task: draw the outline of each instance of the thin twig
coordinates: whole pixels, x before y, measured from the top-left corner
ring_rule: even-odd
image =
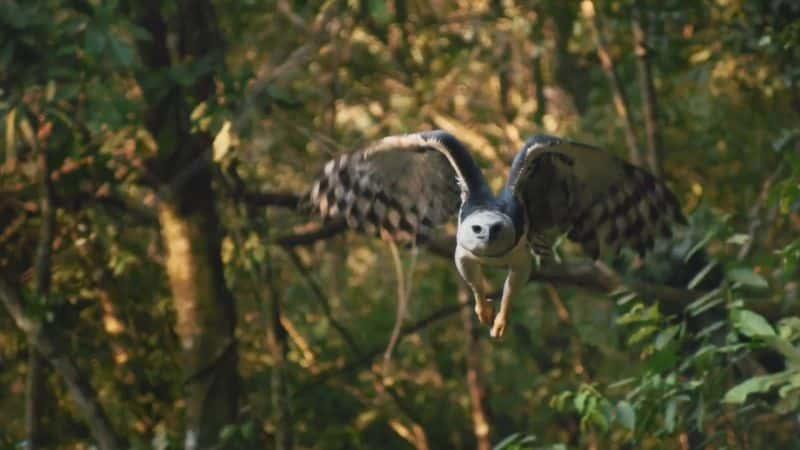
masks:
[[[41,223],[34,261],[34,276],[36,301],[46,304],[50,292],[52,277],[52,246],[54,238],[55,221],[54,198],[54,186],[51,177],[51,170],[47,142],[53,124],[46,123],[41,126],[34,139],[38,148],[37,161],[41,187],[40,201]],[[42,423],[46,409],[44,405],[47,387],[46,380],[46,372],[47,368],[43,357],[34,345],[29,350],[29,363],[26,387],[26,425],[29,449],[38,450],[42,444],[44,428]]]
[[[296,246],[309,245],[321,240],[327,239],[342,233],[348,228],[344,221],[336,221],[325,225],[313,231],[305,233],[281,236],[277,238],[275,243],[283,247],[292,247]]]
[[[412,259],[408,273],[408,280],[405,279],[402,261],[397,245],[387,232],[386,238],[394,264],[397,284],[397,305],[395,321],[388,345],[384,354],[384,368],[388,368],[394,350],[401,331],[402,325],[406,317],[411,290],[413,274],[417,251],[415,246],[412,252]]]

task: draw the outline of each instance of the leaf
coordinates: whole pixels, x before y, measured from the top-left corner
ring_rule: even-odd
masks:
[[[654,345],[657,350],[660,350],[667,346],[673,339],[677,335],[680,330],[680,325],[673,325],[661,331],[656,338]]]
[[[748,268],[736,268],[728,271],[728,276],[732,281],[737,282],[743,285],[758,288],[767,288],[768,284],[765,278]]]
[[[583,412],[585,407],[586,401],[588,394],[586,391],[582,391],[575,395],[573,402],[574,406],[578,412]]]
[[[109,39],[110,46],[112,53],[116,59],[122,66],[127,67],[131,66],[133,62],[134,53],[132,48],[122,41],[118,39],[114,38]]]
[[[757,337],[776,336],[774,329],[764,317],[754,312],[747,310],[736,310],[733,314],[734,325],[738,328],[741,333],[749,337]]]
[[[695,64],[705,62],[710,58],[712,54],[710,49],[703,49],[691,55],[689,59],[690,62]]]
[[[765,342],[783,355],[787,360],[786,362],[788,367],[796,368],[800,367],[800,351],[790,342],[778,336],[764,336],[763,338]]]
[[[46,85],[45,93],[45,97],[48,102],[50,102],[54,99],[56,92],[56,84],[54,80],[49,80],[47,84]]]
[[[633,431],[635,430],[636,422],[636,416],[635,411],[633,407],[628,401],[622,400],[617,403],[616,408],[616,419],[621,425],[630,430]]]
[[[100,56],[105,48],[106,44],[106,36],[102,31],[94,27],[90,27],[86,29],[84,40],[84,48],[87,53],[96,56]]]
[[[726,243],[737,245],[743,245],[749,242],[753,238],[747,234],[740,233],[732,236],[727,239]]]
[[[371,17],[379,24],[385,24],[391,21],[391,16],[387,4],[384,0],[368,0],[368,9]]]
[[[514,450],[523,448],[522,446],[526,444],[530,444],[536,441],[536,437],[531,435],[525,435],[521,433],[513,433],[505,438],[500,442],[493,447],[493,450]]]
[[[22,133],[22,136],[25,140],[27,145],[34,151],[38,151],[38,143],[35,136],[33,129],[30,122],[26,117],[22,117],[19,122],[19,128]]]
[[[11,168],[15,165],[17,157],[16,148],[16,108],[12,108],[6,115],[5,120],[5,132],[6,162]]]
[[[674,431],[675,427],[675,422],[677,407],[677,399],[673,397],[674,398],[670,398],[666,406],[664,417],[665,427],[668,432]]]
[[[220,131],[215,137],[213,141],[213,160],[218,163],[228,152],[232,144],[232,142],[235,138],[231,132],[231,123],[228,119],[223,125]]]
[[[794,339],[800,332],[800,318],[793,316],[781,319],[778,323],[778,333],[781,338],[789,340]]]
[[[741,404],[746,400],[747,396],[753,393],[761,393],[769,390],[778,384],[788,382],[794,373],[785,371],[773,374],[757,376],[749,379],[730,389],[725,395],[722,401],[728,403]]]
[[[695,288],[710,272],[717,265],[717,261],[711,261],[693,277],[691,281],[688,283],[687,288],[691,290]]]
[[[627,341],[628,345],[632,345],[641,342],[650,336],[659,329],[654,325],[645,325],[636,330],[629,338]]]

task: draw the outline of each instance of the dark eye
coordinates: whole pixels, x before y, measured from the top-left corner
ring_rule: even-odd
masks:
[[[496,234],[501,229],[502,225],[503,224],[497,223],[495,224],[493,224],[490,228],[490,234]]]
[[[472,231],[476,233],[480,233],[482,229],[481,226],[477,225],[472,225]]]

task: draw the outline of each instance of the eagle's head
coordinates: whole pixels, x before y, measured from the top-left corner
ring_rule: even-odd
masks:
[[[479,257],[495,257],[503,255],[514,247],[516,238],[516,229],[511,217],[501,211],[488,209],[479,209],[463,217],[459,225],[456,238],[459,246]]]

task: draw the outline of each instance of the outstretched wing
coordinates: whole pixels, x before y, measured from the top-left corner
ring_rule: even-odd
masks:
[[[506,187],[525,203],[533,239],[537,233],[552,227],[567,231],[570,239],[581,244],[587,252],[595,258],[602,252],[615,252],[623,245],[629,245],[642,254],[652,246],[655,237],[659,235],[671,236],[671,227],[675,222],[685,223],[677,198],[663,183],[647,172],[597,148],[544,135],[530,138],[515,157]]]
[[[385,138],[362,150],[344,154],[328,162],[309,193],[310,202],[323,219],[344,218],[350,227],[374,233],[384,229],[400,239],[409,239],[425,235],[430,228],[448,221],[459,208],[461,202],[474,191],[486,189],[482,174],[467,150],[454,136],[442,131],[432,131]]]

